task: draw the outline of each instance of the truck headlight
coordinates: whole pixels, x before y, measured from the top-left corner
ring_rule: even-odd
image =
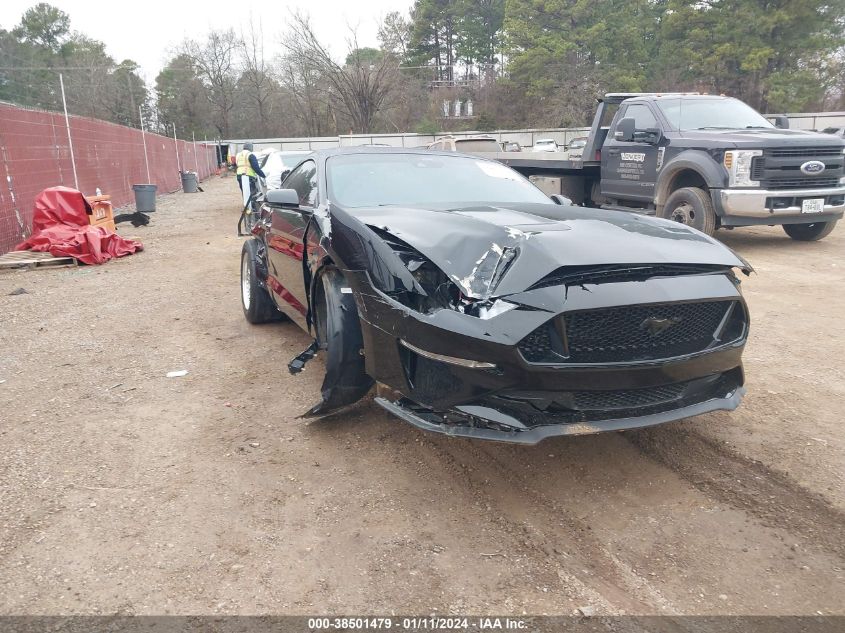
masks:
[[[724,165],[728,171],[729,175],[729,187],[754,187],[759,186],[759,181],[751,179],[752,166],[752,162],[755,157],[762,156],[762,150],[734,150],[725,152],[724,161]]]

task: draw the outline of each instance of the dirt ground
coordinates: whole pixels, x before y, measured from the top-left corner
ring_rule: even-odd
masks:
[[[307,423],[296,417],[317,400],[323,361],[313,360],[301,376],[289,376],[285,364],[310,341],[293,323],[251,327],[243,318],[238,294],[240,239],[235,234],[239,195],[233,179],[216,179],[205,184],[205,193],[162,197],[151,226],[120,231],[144,240],[145,252],[103,266],[0,272],[0,613],[251,614],[370,613],[567,614],[586,606],[601,614],[845,614],[845,435],[842,431],[845,397],[845,226],[820,243],[792,243],[778,227],[723,232],[718,236],[752,262],[758,272],[743,283],[752,315],[752,333],[745,355],[749,394],[740,409],[641,431],[549,440],[530,448],[429,435],[387,415],[370,401],[335,419]],[[188,376],[166,379],[166,372],[183,369]]]

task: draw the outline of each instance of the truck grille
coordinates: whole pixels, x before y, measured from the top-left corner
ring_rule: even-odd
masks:
[[[818,189],[835,188],[839,186],[839,180],[845,173],[845,156],[842,152],[842,147],[834,146],[809,148],[785,148],[765,150],[763,155],[752,160],[751,179],[759,181],[762,188],[774,190],[783,190],[813,188]],[[817,160],[824,163],[827,168],[821,174],[810,175],[800,172],[801,165],[810,160]]]
[[[826,156],[838,156],[842,154],[842,148],[834,146],[824,146],[826,147],[806,148],[785,148],[768,150],[766,154],[775,157],[805,157],[810,158]]]
[[[765,187],[772,190],[780,190],[806,188],[833,188],[838,186],[839,179],[836,177],[831,178],[775,178],[766,181]]]
[[[539,364],[588,364],[644,361],[670,358],[703,351],[717,342],[729,343],[745,335],[745,312],[736,300],[715,301],[616,307],[566,313],[536,329],[519,343],[519,350],[527,362]],[[732,307],[731,316],[724,325],[725,317]]]

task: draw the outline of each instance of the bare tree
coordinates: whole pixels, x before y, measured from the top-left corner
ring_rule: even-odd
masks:
[[[366,133],[371,131],[376,117],[397,85],[398,69],[398,60],[388,52],[359,47],[356,34],[352,30],[348,45],[348,53],[345,64],[341,65],[334,60],[326,48],[316,37],[308,17],[297,12],[292,19],[292,29],[283,42],[287,55],[305,67],[314,69],[325,83],[325,88],[330,91],[331,97],[339,112],[347,117],[356,131]]]
[[[319,70],[304,57],[293,53],[288,53],[279,58],[280,80],[286,90],[290,100],[289,118],[297,120],[300,124],[300,128],[305,136],[320,136],[327,132],[327,123],[329,112],[328,104],[330,96],[327,86]]]
[[[229,138],[231,114],[235,106],[235,95],[236,79],[235,56],[240,44],[233,29],[222,31],[210,31],[205,42],[201,44],[189,39],[182,44],[180,52],[190,57],[195,64],[201,78],[208,88],[207,97],[214,108],[215,127],[223,138]]]
[[[257,27],[251,19],[247,35],[242,34],[240,42],[240,56],[242,72],[238,83],[244,87],[242,95],[252,102],[258,136],[268,136],[270,112],[272,101],[272,94],[277,86],[271,75],[265,62],[263,28],[260,20]]]

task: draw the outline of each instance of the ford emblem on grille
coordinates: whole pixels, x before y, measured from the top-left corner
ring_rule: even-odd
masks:
[[[826,167],[825,163],[818,161],[814,160],[812,161],[808,161],[802,164],[800,167],[801,172],[808,175],[812,175],[819,174],[825,171]]]
[[[654,338],[682,321],[682,317],[661,318],[653,317],[649,317],[640,324],[640,329],[647,330]]]

